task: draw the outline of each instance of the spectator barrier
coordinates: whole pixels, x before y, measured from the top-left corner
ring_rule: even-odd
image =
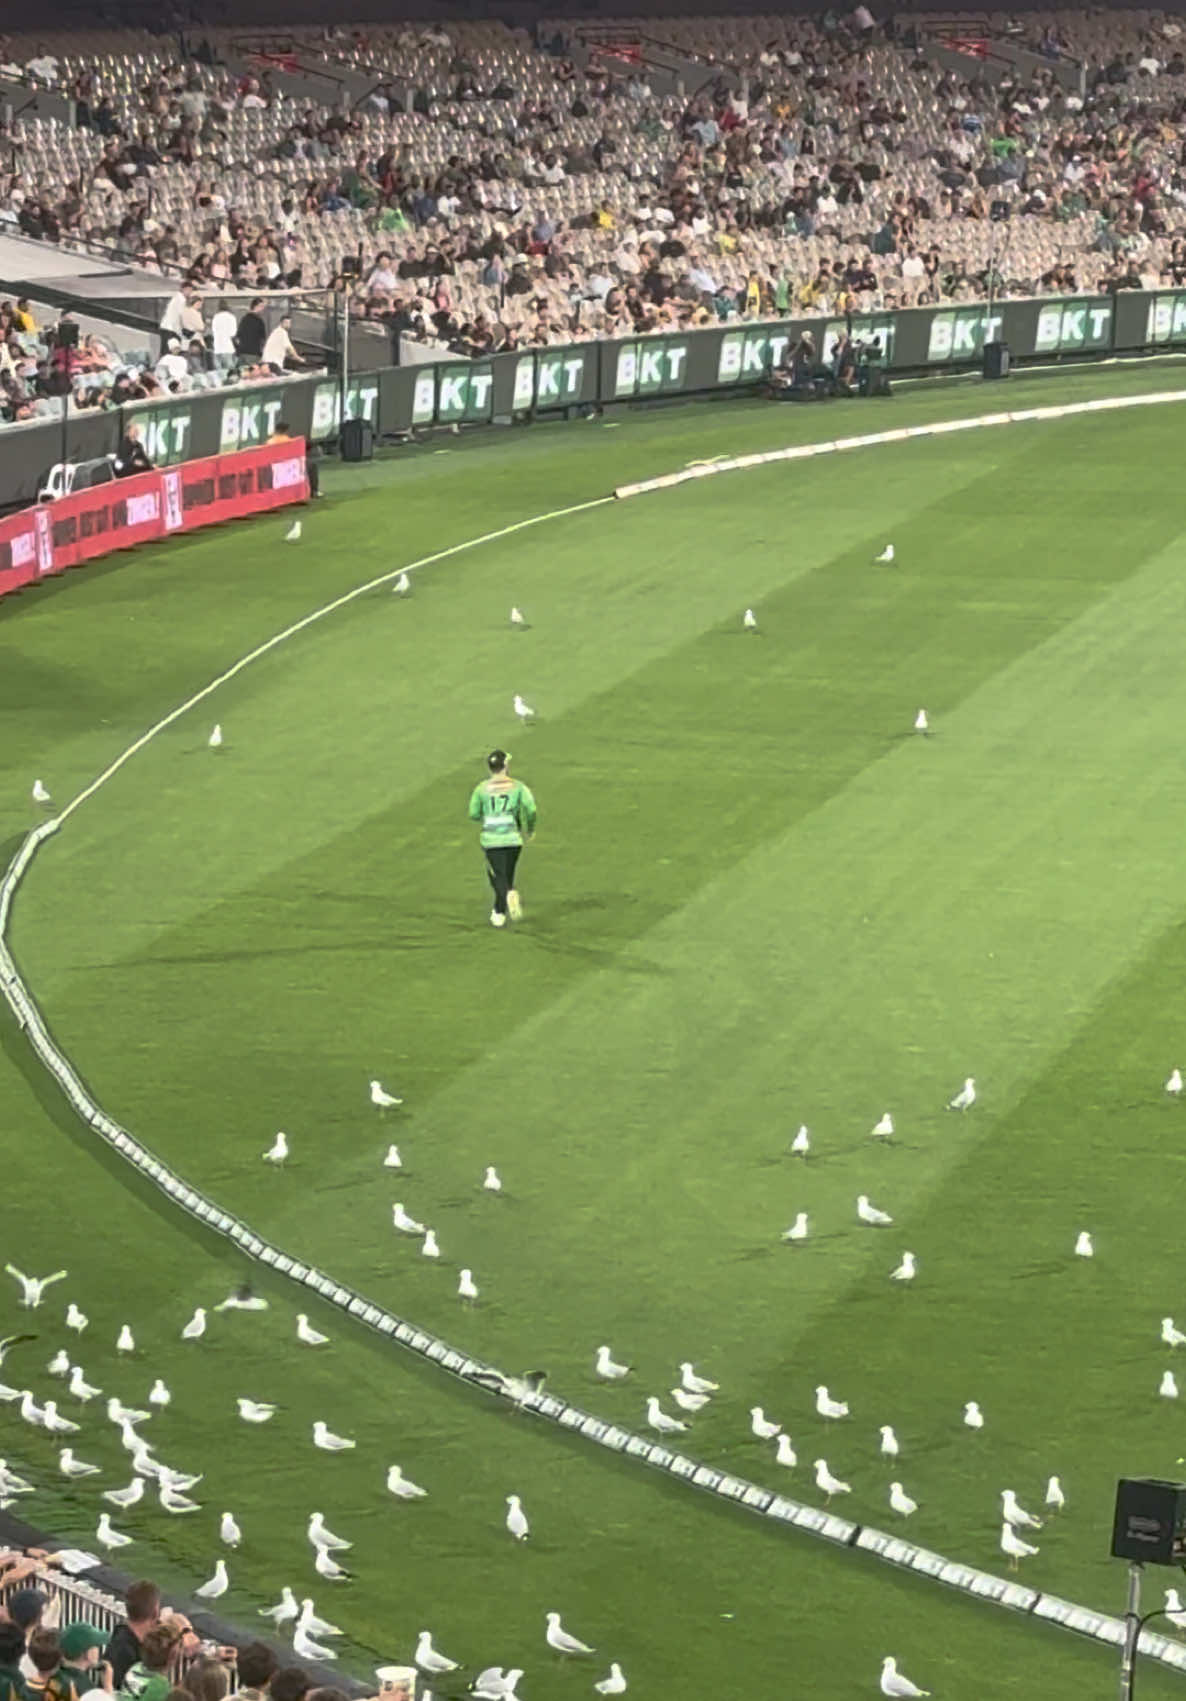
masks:
[[[270,510],[309,498],[303,441],[294,440],[230,454],[210,456],[175,467],[136,474],[42,504],[0,520],[0,597],[71,567],[121,549],[229,519]]]
[[[735,322],[699,331],[558,345],[472,360],[454,357],[356,374],[346,385],[345,416],[369,420],[379,437],[404,434],[415,428],[484,423],[665,396],[738,392],[761,383],[803,333],[810,332],[821,358],[846,328],[860,346],[878,342],[889,373],[975,369],[987,341],[1002,340],[1016,361],[1186,349],[1186,289],[1098,296],[1033,298],[919,308],[842,319],[817,316],[762,322]],[[337,437],[342,398],[337,378],[288,376],[268,383],[139,403],[105,414],[79,414],[68,421],[69,458],[75,461],[113,453],[130,420],[141,424],[147,454],[157,467],[262,444],[281,421],[314,445]],[[0,508],[33,501],[49,466],[63,458],[61,421],[1,430]]]
[[[997,1605],[1028,1614],[1117,1647],[1124,1645],[1124,1621],[964,1564],[820,1508],[808,1506],[607,1421],[477,1359],[371,1301],[337,1279],[272,1244],[186,1182],[100,1107],[54,1040],[7,944],[11,911],[17,889],[42,844],[59,831],[64,818],[52,818],[28,833],[0,881],[0,990],[43,1067],[51,1074],[82,1123],[179,1207],[260,1264],[381,1335],[487,1393],[690,1485],[844,1548],[854,1548]],[[1006,413],[829,443],[831,450],[1024,418],[1037,418],[1186,398],[1186,392],[1168,392],[1154,397],[1122,398],[1010,416]],[[1140,1652],[1186,1674],[1186,1645],[1145,1629],[1140,1632]],[[134,744],[118,765],[188,707],[183,705]],[[674,477],[618,490],[619,497],[678,481]],[[67,807],[67,815],[100,788],[103,775]],[[735,467],[781,456],[739,458]]]

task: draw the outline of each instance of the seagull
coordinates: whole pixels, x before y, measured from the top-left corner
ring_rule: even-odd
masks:
[[[757,631],[759,626],[753,608],[746,608],[743,615],[743,629],[747,631]]]
[[[796,1467],[798,1462],[790,1436],[784,1432],[780,1432],[777,1438],[777,1444],[776,1459],[779,1464],[792,1468]]]
[[[229,1512],[223,1512],[220,1523],[220,1539],[227,1545],[236,1549],[240,1544],[242,1539],[242,1532],[233,1515]]]
[[[1081,1231],[1076,1240],[1074,1251],[1076,1256],[1091,1259],[1094,1255],[1094,1250],[1092,1237],[1089,1231]]]
[[[519,694],[515,694],[513,701],[513,711],[520,721],[525,723],[535,717],[535,711]]]
[[[320,1662],[337,1659],[336,1651],[316,1642],[299,1624],[293,1630],[292,1638],[294,1651],[300,1659]]]
[[[317,1420],[313,1426],[313,1441],[318,1448],[328,1451],[339,1451],[353,1449],[356,1444],[354,1440],[341,1437],[329,1431],[327,1425],[321,1420]]]
[[[675,1402],[682,1410],[693,1413],[700,1410],[709,1403],[709,1396],[704,1394],[696,1394],[685,1391],[682,1387],[676,1386],[671,1389],[670,1393]]]
[[[46,1366],[47,1374],[58,1377],[69,1375],[71,1369],[70,1356],[66,1349],[62,1347]]]
[[[928,1697],[932,1692],[921,1689],[898,1672],[895,1659],[891,1656],[887,1656],[883,1659],[880,1681],[880,1690],[882,1694],[900,1701],[909,1701],[913,1698]]]
[[[600,1377],[607,1380],[616,1380],[625,1378],[630,1373],[631,1367],[614,1361],[611,1355],[610,1348],[606,1345],[598,1346],[596,1358],[596,1374]]]
[[[682,1362],[680,1366],[682,1388],[690,1393],[707,1395],[719,1391],[719,1384],[696,1374],[693,1365],[689,1362]]]
[[[756,1406],[750,1409],[751,1425],[751,1433],[759,1439],[770,1440],[781,1432],[781,1425],[766,1418],[761,1406]]]
[[[1014,1491],[1007,1489],[1001,1492],[1002,1515],[1006,1523],[1016,1528],[1042,1528],[1042,1520],[1027,1512],[1018,1502]]]
[[[900,1282],[908,1282],[913,1280],[916,1274],[916,1268],[915,1255],[909,1251],[905,1251],[902,1256],[902,1260],[895,1270],[891,1272],[891,1279]]]
[[[24,1274],[11,1264],[5,1264],[5,1271],[15,1279],[22,1286],[22,1295],[21,1304],[28,1309],[40,1306],[45,1289],[52,1284],[66,1278],[69,1273],[65,1270],[60,1270],[44,1278],[33,1278]]]
[[[1010,1523],[1006,1522],[1001,1526],[1000,1549],[1010,1558],[1010,1569],[1017,1571],[1020,1558],[1035,1555],[1039,1552],[1038,1547],[1027,1543],[1018,1536]]]
[[[424,1235],[425,1227],[410,1216],[405,1210],[402,1202],[395,1202],[392,1208],[392,1216],[393,1226],[401,1232],[415,1236]]]
[[[809,1220],[807,1212],[799,1212],[790,1228],[785,1231],[781,1238],[788,1242],[797,1242],[807,1240],[809,1232]]]
[[[526,629],[528,625],[527,621],[521,610],[517,606],[513,606],[510,612],[509,620],[512,628]]]
[[[403,1100],[387,1092],[378,1080],[374,1079],[369,1082],[371,1103],[382,1110],[402,1106]]]
[[[895,1131],[892,1115],[887,1110],[874,1126],[871,1132],[873,1137],[880,1138],[887,1138],[893,1135]]]
[[[88,1318],[77,1306],[74,1302],[70,1302],[67,1311],[65,1322],[67,1327],[79,1333],[83,1332],[88,1326]]]
[[[947,1108],[955,1110],[965,1110],[972,1107],[976,1100],[976,1094],[974,1078],[969,1077],[965,1079],[963,1087],[949,1103]]]
[[[519,1678],[524,1674],[521,1668],[510,1668],[504,1676],[502,1667],[485,1668],[475,1679],[472,1690],[473,1695],[480,1701],[516,1701],[515,1691]]]
[[[1181,1072],[1178,1068],[1174,1068],[1165,1084],[1165,1091],[1170,1094],[1176,1096],[1180,1095],[1183,1090],[1183,1078]]]
[[[807,1125],[801,1125],[792,1140],[790,1148],[791,1154],[806,1157],[810,1150],[810,1140]]]
[[[117,1339],[116,1348],[118,1352],[131,1354],[135,1351],[135,1344],[133,1335],[129,1326],[125,1324],[121,1329]]]
[[[220,723],[216,723],[207,741],[208,748],[215,749],[221,748],[223,744],[223,735]]]
[[[264,1161],[277,1165],[283,1164],[289,1156],[289,1149],[287,1136],[282,1130],[276,1134],[273,1144],[263,1155]]]
[[[1172,1371],[1166,1370],[1163,1375],[1158,1391],[1160,1396],[1164,1398],[1175,1399],[1179,1398],[1179,1392],[1175,1377]],[[51,1403],[47,1402],[46,1411]]]
[[[257,1402],[248,1398],[239,1397],[236,1402],[240,1418],[246,1422],[257,1424],[269,1421],[274,1415],[277,1409],[276,1405],[263,1402]]]
[[[881,1456],[898,1457],[900,1451],[899,1444],[894,1429],[888,1425],[882,1425],[879,1431],[881,1439],[880,1450]]]
[[[384,1161],[384,1167],[397,1170],[402,1169],[402,1160],[397,1143],[391,1143],[388,1148]]]
[[[929,725],[927,713],[926,709],[920,709],[917,713],[913,725],[914,730],[926,736],[929,732]]]
[[[1058,1475],[1052,1475],[1048,1481],[1045,1497],[1045,1506],[1055,1512],[1063,1510],[1065,1506],[1065,1495]]]
[[[36,1492],[34,1485],[7,1468],[7,1461],[0,1460],[0,1491],[10,1495],[28,1494]]]
[[[567,1632],[561,1626],[559,1613],[553,1611],[546,1614],[546,1640],[549,1646],[562,1654],[592,1654],[595,1650]]]
[[[71,1448],[67,1447],[60,1450],[59,1457],[59,1469],[62,1475],[73,1479],[77,1479],[94,1475],[100,1473],[100,1467],[75,1459]]]
[[[619,1664],[612,1662],[609,1675],[602,1681],[595,1683],[594,1688],[595,1692],[605,1695],[616,1695],[624,1693],[627,1689],[627,1681]]]
[[[848,1403],[834,1400],[830,1396],[826,1385],[819,1385],[814,1392],[816,1397],[815,1404],[817,1413],[827,1419],[841,1419],[849,1416],[849,1408]]]
[[[301,1601],[301,1611],[296,1629],[313,1636],[329,1637],[343,1635],[342,1630],[335,1625],[318,1617],[315,1613],[313,1599],[306,1598]]]
[[[970,1401],[965,1404],[963,1422],[967,1427],[978,1430],[984,1428],[984,1420],[977,1402]]]
[[[108,1419],[114,1424],[122,1426],[127,1425],[134,1426],[148,1420],[151,1414],[145,1411],[127,1407],[116,1397],[109,1397],[106,1409]]]
[[[183,1515],[201,1510],[200,1505],[182,1493],[169,1487],[162,1482],[158,1495],[159,1503],[163,1509],[173,1515]]]
[[[482,1184],[484,1190],[497,1193],[502,1191],[502,1182],[495,1166],[487,1166]]]
[[[815,1478],[817,1487],[825,1496],[828,1501],[835,1495],[851,1493],[850,1485],[833,1476],[829,1470],[826,1461],[822,1458],[814,1461]]]
[[[22,1398],[23,1391],[12,1388],[5,1385],[0,1385],[0,1401],[11,1403]]]
[[[71,1369],[68,1390],[69,1394],[85,1403],[102,1394],[102,1390],[96,1386],[88,1384],[85,1380],[82,1367],[75,1364]]]
[[[1170,1623],[1179,1630],[1186,1629],[1186,1612],[1176,1590],[1171,1588],[1165,1591],[1165,1600],[1166,1604],[1165,1615]]]
[[[20,1415],[22,1419],[33,1426],[45,1427],[45,1408],[36,1406],[31,1390],[21,1390],[20,1403]]]
[[[900,1482],[894,1482],[890,1484],[889,1503],[891,1510],[904,1517],[910,1517],[917,1509],[917,1502],[905,1493]]]
[[[111,1526],[109,1514],[104,1511],[100,1515],[96,1532],[96,1539],[101,1545],[109,1550],[113,1550],[125,1547],[132,1544],[132,1538],[116,1530]]]
[[[282,1588],[281,1601],[270,1608],[259,1609],[259,1615],[270,1619],[277,1629],[288,1623],[296,1620],[298,1616],[298,1606],[292,1590],[287,1585]]]
[[[386,1483],[388,1492],[401,1499],[413,1499],[426,1497],[428,1491],[405,1477],[397,1463],[388,1469]]]
[[[858,1219],[863,1223],[876,1226],[887,1226],[893,1223],[893,1219],[889,1214],[871,1205],[868,1196],[860,1195],[857,1201],[857,1211]]]
[[[214,1574],[208,1581],[194,1590],[195,1597],[207,1600],[217,1600],[228,1590],[229,1580],[225,1562],[221,1557],[216,1562]]]
[[[284,535],[284,541],[299,541],[302,535],[302,522],[297,518]]]
[[[508,1510],[505,1521],[508,1532],[517,1540],[521,1541],[527,1539],[529,1535],[529,1524],[526,1516],[522,1509],[520,1497],[516,1495],[509,1495],[506,1499]]]
[[[311,1326],[306,1314],[298,1314],[296,1335],[299,1342],[312,1346],[319,1346],[328,1343],[329,1337]]]
[[[464,1268],[460,1271],[458,1287],[458,1294],[463,1301],[474,1302],[478,1299],[479,1289],[473,1278],[471,1269]]]
[[[158,1472],[162,1486],[174,1493],[185,1494],[203,1480],[203,1473],[187,1475],[163,1465]]]
[[[205,1308],[198,1307],[189,1322],[182,1328],[181,1335],[182,1340],[198,1340],[205,1334],[207,1321]]]
[[[406,571],[400,573],[393,587],[393,593],[402,597],[406,597],[411,591],[411,581]]]
[[[432,1643],[431,1633],[427,1630],[421,1630],[414,1657],[414,1663],[426,1672],[438,1674],[458,1669],[457,1664],[435,1650]]]
[[[34,802],[43,805],[47,805],[52,803],[51,795],[40,779],[35,779],[31,794]]]
[[[134,1477],[127,1487],[122,1489],[104,1491],[103,1498],[117,1507],[126,1509],[139,1503],[145,1493],[145,1480],[141,1477]]]
[[[172,1397],[170,1391],[161,1378],[156,1378],[148,1397],[148,1403],[154,1406],[163,1408],[169,1405]]]
[[[307,1538],[311,1544],[319,1549],[327,1551],[345,1551],[352,1547],[352,1543],[336,1536],[325,1526],[323,1513],[316,1511],[310,1516],[307,1527]]]
[[[1172,1317],[1168,1316],[1162,1319],[1161,1328],[1161,1341],[1173,1348],[1186,1343],[1186,1334],[1176,1328]]]
[[[651,1396],[646,1400],[647,1423],[660,1434],[669,1434],[686,1431],[688,1427],[686,1423],[676,1420],[661,1410],[657,1397]]]
[[[875,564],[892,564],[895,559],[895,549],[893,543],[888,543],[877,557],[875,557]]]
[[[439,1260],[440,1251],[434,1230],[430,1228],[425,1230],[421,1251],[422,1256]]]
[[[139,1446],[133,1453],[130,1461],[133,1472],[148,1478],[160,1478],[163,1470],[167,1468],[162,1466],[152,1458],[150,1449],[147,1443],[142,1441]]]
[[[79,1433],[80,1425],[59,1415],[55,1401],[47,1399],[42,1410],[42,1426],[52,1433]]]

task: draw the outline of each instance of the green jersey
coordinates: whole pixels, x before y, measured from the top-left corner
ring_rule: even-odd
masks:
[[[530,789],[522,782],[504,773],[493,775],[475,788],[471,796],[468,813],[470,818],[481,823],[480,843],[485,849],[500,846],[521,846],[534,831],[538,814],[536,803]]]

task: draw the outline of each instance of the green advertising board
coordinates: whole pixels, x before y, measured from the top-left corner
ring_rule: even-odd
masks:
[[[341,388],[337,380],[323,380],[316,383],[313,391],[311,421],[308,435],[311,442],[322,442],[335,436],[341,420],[342,404]],[[345,419],[365,419],[377,429],[379,421],[379,373],[373,372],[350,379],[347,384],[345,398]]]
[[[561,408],[575,405],[586,399],[595,399],[596,389],[588,396],[587,371],[592,363],[595,377],[595,352],[584,346],[547,348],[517,356],[514,372],[512,407],[515,412]]]
[[[672,338],[662,336],[616,344],[612,396],[616,399],[638,396],[650,396],[677,392],[687,388],[689,341],[687,337]]]
[[[1186,343],[1186,290],[1155,294],[1146,298],[1145,327],[1145,343],[1151,346],[1162,346]]]
[[[418,373],[413,394],[412,424],[483,422],[493,418],[493,370],[489,361],[441,364],[427,367]]]
[[[1058,300],[1039,305],[1034,345],[1034,354],[1067,353],[1104,350],[1111,346],[1114,303],[1109,297],[1087,300]]]
[[[300,426],[294,421],[288,421],[285,410],[286,386],[281,386],[225,397],[222,406],[219,445],[220,453],[262,445],[268,441],[282,420],[293,425],[294,433],[300,434]],[[308,403],[302,396],[301,422],[303,426]]]
[[[192,410],[187,402],[174,402],[147,407],[135,407],[129,411],[129,422],[140,426],[142,444],[153,467],[162,467],[181,463],[203,452],[194,441]]]

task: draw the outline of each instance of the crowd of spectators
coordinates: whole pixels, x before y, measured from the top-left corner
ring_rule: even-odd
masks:
[[[356,316],[437,347],[469,354],[795,313],[842,314],[980,296],[991,283],[997,292],[1103,291],[1180,282],[1186,273],[1181,229],[1186,230],[1186,65],[1172,17],[1120,13],[1093,36],[1095,13],[1036,23],[997,19],[999,38],[1022,39],[1037,57],[1030,69],[991,76],[970,57],[968,76],[943,67],[927,41],[903,35],[861,6],[814,20],[762,20],[772,35],[757,41],[752,20],[664,20],[663,29],[704,71],[702,87],[656,93],[643,62],[573,54],[564,38],[530,48],[497,25],[364,34],[331,31],[308,49],[330,63],[365,65],[378,77],[365,98],[330,109],[276,91],[270,71],[228,73],[209,44],[191,60],[146,59],[117,91],[113,58],[73,62],[44,47],[0,43],[21,74],[70,93],[87,145],[62,156],[87,171],[60,177],[53,196],[41,171],[18,170],[0,184],[0,217],[33,237],[101,247],[180,281],[166,384],[242,368],[243,351],[217,303],[218,290],[344,291]],[[37,166],[61,140],[48,123],[12,141]],[[1071,52],[1085,60],[1083,84],[1063,73]],[[261,153],[249,162],[235,156],[247,136]],[[250,358],[275,367],[262,345]]]
[[[237,1648],[202,1641],[185,1614],[163,1607],[159,1588],[147,1579],[131,1583],[126,1596],[126,1618],[110,1633],[84,1621],[62,1621],[62,1597],[27,1582],[54,1564],[54,1555],[38,1551],[19,1554],[0,1550],[0,1701],[206,1701],[348,1701],[341,1689],[317,1686],[313,1677],[300,1665],[284,1665],[272,1647],[260,1641]]]

